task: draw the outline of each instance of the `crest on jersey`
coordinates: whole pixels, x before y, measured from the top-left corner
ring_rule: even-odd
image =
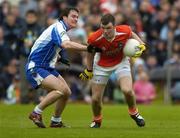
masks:
[[[121,49],[122,49],[123,45],[124,44],[120,42],[119,44],[118,42],[118,48]]]
[[[60,33],[61,38],[65,33],[66,35],[66,31],[64,31]]]

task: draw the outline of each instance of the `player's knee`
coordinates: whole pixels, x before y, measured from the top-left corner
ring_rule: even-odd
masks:
[[[63,89],[64,97],[68,97],[67,98],[71,95],[71,91],[68,87],[64,87]]]
[[[68,98],[71,94],[71,90],[67,87],[62,87],[56,90],[59,91],[62,93],[62,96]]]
[[[129,96],[133,95],[133,93],[132,89],[128,87],[123,87],[125,88],[121,88],[122,92],[126,95],[130,95]]]
[[[69,97],[71,95],[71,91],[70,88],[66,87],[68,88],[65,88],[65,93],[66,97]]]

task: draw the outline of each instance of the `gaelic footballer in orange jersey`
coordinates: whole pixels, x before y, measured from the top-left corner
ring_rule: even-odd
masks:
[[[128,25],[121,25],[115,26],[115,19],[113,15],[109,14],[106,14],[102,16],[100,24],[101,28],[90,36],[88,40],[89,45],[87,49],[88,50],[87,57],[87,68],[81,73],[79,77],[83,80],[89,80],[92,78],[91,84],[92,92],[92,104],[93,118],[92,122],[90,126],[92,128],[100,128],[101,126],[103,117],[102,112],[102,100],[105,88],[111,74],[113,73],[117,79],[117,83],[120,87],[123,93],[127,103],[128,107],[128,112],[130,116],[135,122],[138,126],[142,127],[145,126],[145,122],[144,118],[140,115],[137,107],[134,93],[132,87],[132,77],[129,59],[130,58],[123,55],[123,48],[125,45],[126,41],[130,38],[136,39],[140,44],[139,49],[135,54],[135,57],[139,57],[144,52],[145,48],[144,42],[139,38],[137,34],[134,33]]]
[[[104,36],[103,33],[103,29],[100,29],[95,32],[91,35],[89,36],[88,40],[88,44],[94,47],[98,47],[98,48],[102,49],[102,53],[100,54],[100,58],[97,64],[104,67],[111,67],[116,65],[119,63],[120,63],[124,56],[123,53],[123,48],[126,42],[131,36],[132,32],[130,27],[127,25],[120,25],[115,27],[115,36],[113,40],[112,41],[108,41]]]

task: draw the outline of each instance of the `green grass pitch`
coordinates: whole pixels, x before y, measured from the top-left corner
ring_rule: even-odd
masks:
[[[33,109],[34,105],[11,105],[11,106],[0,104],[0,138],[176,138],[180,137],[180,106],[158,105],[138,106],[140,111],[143,115],[146,121],[146,126],[143,128],[139,128],[127,114],[127,105],[104,105],[103,112],[104,118],[102,128],[98,129],[94,129],[88,128],[92,117],[91,109],[91,105],[72,104],[68,104],[62,117],[64,122],[69,125],[71,125],[71,128],[50,128],[48,127],[44,129],[37,128],[27,117],[30,112]],[[43,114],[43,118],[46,126],[50,126],[49,125],[51,114],[53,110],[52,106],[46,109]]]

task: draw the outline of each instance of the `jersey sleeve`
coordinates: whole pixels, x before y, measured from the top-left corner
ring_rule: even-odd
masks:
[[[127,26],[128,37],[129,39],[132,35],[132,30],[130,26]]]
[[[126,25],[122,26],[124,27],[124,31],[127,33],[127,37],[130,38],[132,35],[132,31],[130,26]]]
[[[67,33],[61,24],[56,24],[56,25],[53,29],[52,33],[52,37],[56,45],[60,46],[61,47],[62,42],[67,40],[71,40],[70,39],[67,34]]]
[[[96,44],[96,40],[100,38],[102,35],[102,30],[97,30],[97,31],[91,34],[88,38],[87,44],[88,43],[90,45],[94,46],[95,48]]]
[[[127,39],[131,38],[132,34],[132,30],[130,26],[126,25],[121,25],[117,26],[118,33],[119,32],[127,33],[126,34]]]
[[[93,35],[89,36],[87,41],[88,45],[93,45],[93,40],[92,36]]]

